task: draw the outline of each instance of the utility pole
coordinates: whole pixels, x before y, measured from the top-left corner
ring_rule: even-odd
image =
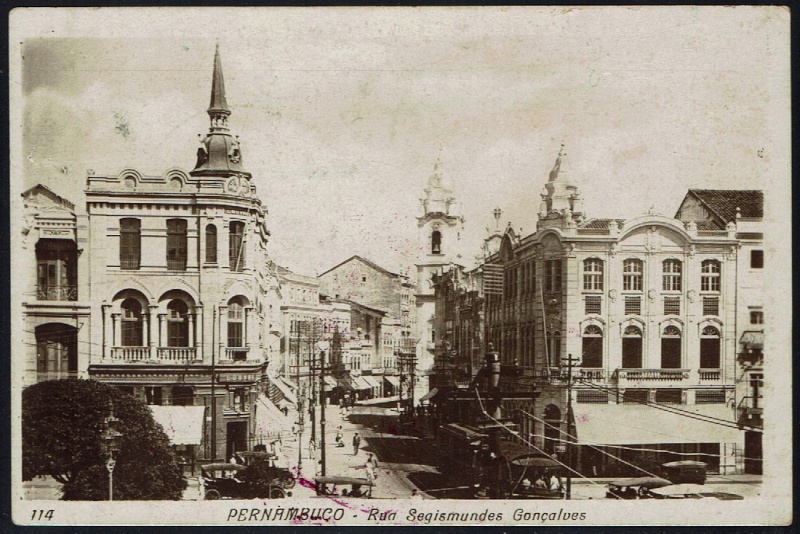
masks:
[[[567,419],[566,423],[567,429],[567,437],[566,450],[567,454],[566,463],[569,469],[567,471],[566,492],[565,499],[571,500],[571,486],[573,463],[574,419],[572,404],[572,376],[573,362],[578,363],[579,358],[573,358],[572,354],[568,354],[567,383]]]
[[[326,354],[326,350],[321,350],[320,353],[321,360],[320,375],[321,403],[320,429],[321,435],[321,476],[326,476],[326,451],[325,428],[326,424],[325,415],[325,371],[326,363],[325,359]]]

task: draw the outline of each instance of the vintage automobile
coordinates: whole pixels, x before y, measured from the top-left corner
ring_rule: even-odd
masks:
[[[671,481],[658,477],[638,477],[640,478],[623,479],[612,482],[608,484],[606,492],[606,497],[614,499],[632,499],[653,498],[653,496],[648,490],[671,485]]]
[[[315,487],[317,495],[322,496],[334,496],[364,498],[371,498],[374,482],[366,478],[338,476],[315,477]],[[349,489],[346,487],[338,491],[337,486],[349,486]]]
[[[250,465],[255,462],[266,462],[268,468],[269,476],[273,479],[275,484],[288,490],[293,488],[296,484],[296,480],[289,469],[278,467],[276,464],[277,456],[271,453],[260,451],[243,451],[234,454],[244,465]]]
[[[685,483],[681,484],[675,484],[649,490],[648,491],[652,494],[654,498],[663,499],[691,499],[714,498],[721,500],[742,500],[745,498],[739,495],[725,492],[717,492],[713,491],[708,487],[700,484]]]
[[[669,462],[662,464],[663,476],[676,484],[690,483],[691,484],[704,484],[706,479],[707,463],[699,461],[687,460]]]
[[[510,458],[508,464],[510,479],[510,491],[502,496],[515,499],[563,499],[565,494],[560,475],[561,464],[545,455],[536,453],[526,453]],[[557,484],[551,484],[551,480],[557,480]]]
[[[254,491],[251,486],[237,477],[246,467],[232,463],[213,463],[201,466],[201,474],[203,479],[205,500],[234,499],[273,498],[283,498],[291,495],[281,486],[277,484],[268,484],[268,495],[258,495],[259,491]]]

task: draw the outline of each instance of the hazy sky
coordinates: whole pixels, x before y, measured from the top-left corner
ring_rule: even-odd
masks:
[[[244,163],[269,211],[272,256],[280,263],[305,274],[321,272],[352,255],[361,254],[394,271],[414,264],[421,192],[439,157],[443,176],[455,189],[467,220],[461,247],[466,262],[477,253],[495,207],[524,234],[534,231],[541,191],[563,141],[568,155],[567,171],[581,188],[588,216],[632,218],[653,208],[671,217],[688,188],[761,188],[787,202],[790,179],[788,12],[780,8],[668,8],[339,8],[25,9],[12,12],[12,133],[18,133],[12,156],[12,193],[41,182],[82,206],[87,168],[109,175],[131,166],[146,174],[161,174],[172,166],[192,170],[199,132],[205,134],[215,42],[220,45],[232,132],[241,136]]]

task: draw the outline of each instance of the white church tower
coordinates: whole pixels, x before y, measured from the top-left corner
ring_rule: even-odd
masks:
[[[417,284],[416,304],[417,320],[417,367],[421,370],[430,369],[434,362],[435,349],[442,336],[434,330],[435,297],[431,279],[433,275],[457,260],[456,249],[463,227],[464,219],[452,189],[443,180],[440,169],[441,165],[438,160],[424,190],[426,196],[421,199],[422,214],[417,217],[418,225]]]

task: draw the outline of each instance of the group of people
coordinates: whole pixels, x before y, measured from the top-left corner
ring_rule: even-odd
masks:
[[[532,488],[539,489],[547,489],[553,491],[561,491],[562,485],[560,478],[554,473],[550,473],[544,472],[536,478],[533,484],[530,479],[526,477],[522,480],[521,485],[523,491],[527,491]]]

